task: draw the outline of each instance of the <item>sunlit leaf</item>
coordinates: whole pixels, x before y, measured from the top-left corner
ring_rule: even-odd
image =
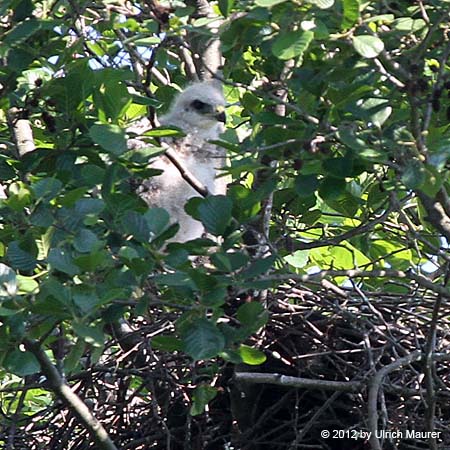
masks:
[[[383,41],[379,38],[375,36],[365,35],[353,36],[353,45],[356,51],[362,56],[366,58],[374,58],[378,56],[384,49],[384,45]]]
[[[289,32],[280,33],[272,45],[272,53],[280,59],[285,60],[291,59],[302,55],[306,50],[312,41],[314,36],[314,33],[310,31],[291,31]]]

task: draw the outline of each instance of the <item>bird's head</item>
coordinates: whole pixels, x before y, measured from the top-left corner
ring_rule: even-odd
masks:
[[[161,119],[161,123],[168,125],[174,125],[184,129],[187,132],[195,130],[201,133],[208,132],[214,130],[220,133],[226,120],[225,111],[225,100],[220,87],[213,82],[201,82],[192,84],[177,96],[168,114]]]

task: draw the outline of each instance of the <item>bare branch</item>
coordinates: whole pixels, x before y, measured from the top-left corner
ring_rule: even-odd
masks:
[[[377,436],[378,426],[378,412],[377,403],[379,391],[384,378],[390,373],[399,368],[418,360],[422,355],[421,351],[417,350],[404,357],[403,357],[384,367],[375,374],[370,381],[369,387],[368,404],[368,419],[369,429],[371,433],[370,438],[370,443],[373,450],[382,450],[380,442]]]
[[[415,273],[410,270],[406,271],[388,269],[368,271],[354,269],[350,270],[324,270],[316,273],[300,275],[298,274],[279,274],[264,276],[264,280],[271,280],[275,281],[288,280],[296,280],[304,283],[314,280],[321,280],[328,277],[368,278],[385,278],[394,279],[392,278],[408,279],[416,282],[421,286],[434,292],[446,298],[450,298],[450,290],[442,286],[438,285],[431,280],[421,275]]]
[[[64,401],[91,435],[95,442],[99,450],[118,450],[104,428],[98,420],[94,417],[89,409],[85,404],[72,390],[59,373],[37,341],[27,339],[23,341],[25,348],[33,354],[39,362],[42,371],[46,377],[53,391],[57,394],[60,399]]]
[[[201,183],[183,164],[174,150],[170,146],[165,143],[161,143],[162,147],[165,148],[165,155],[173,164],[178,170],[183,179],[194,189],[201,195],[205,197],[211,194],[210,193],[206,186]]]
[[[288,376],[276,373],[239,372],[236,372],[234,376],[237,381],[244,382],[248,382],[256,384],[272,384],[289,387],[311,389],[316,389],[346,392],[359,392],[365,383],[353,381],[345,382],[322,380]]]

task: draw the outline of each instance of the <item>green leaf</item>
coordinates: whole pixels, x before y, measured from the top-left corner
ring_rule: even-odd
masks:
[[[87,229],[84,228],[79,231],[75,237],[73,242],[74,248],[78,251],[82,253],[90,252],[90,251],[98,249],[100,242],[97,237],[95,233]]]
[[[221,13],[224,17],[228,17],[228,16],[232,9],[234,4],[234,0],[219,0],[218,3],[219,9]]]
[[[186,135],[185,134],[182,130],[178,128],[168,127],[161,127],[163,126],[149,130],[144,133],[143,132],[143,136],[156,137],[183,137]]]
[[[349,157],[338,157],[334,158],[330,158],[326,160],[322,164],[325,172],[330,175],[336,178],[345,178],[351,176],[353,172],[353,158]]]
[[[76,202],[75,207],[75,211],[79,214],[84,216],[91,215],[97,215],[104,209],[105,205],[104,201],[100,199],[90,198],[82,198]]]
[[[79,309],[83,314],[87,313],[95,309],[99,305],[100,301],[97,294],[93,289],[86,286],[78,285],[73,288],[72,292],[72,296],[73,302]]]
[[[284,260],[289,264],[296,268],[303,268],[308,263],[309,257],[309,251],[305,250],[296,250],[292,255],[288,255],[284,257]]]
[[[94,91],[94,102],[96,103],[99,112],[98,116],[100,121],[107,122],[110,120],[115,121],[122,116],[132,101],[127,89],[124,83],[113,79],[106,79],[102,84],[102,89],[98,89]],[[109,72],[106,72],[105,76],[108,78]],[[103,73],[101,72],[96,75],[103,75]]]
[[[261,351],[243,344],[242,344],[238,351],[243,363],[250,365],[259,365],[265,362],[267,358],[265,354]]]
[[[314,194],[319,185],[318,180],[316,175],[299,175],[295,180],[295,190],[300,197],[308,197],[313,194]]]
[[[240,306],[237,311],[237,318],[243,326],[258,329],[266,323],[268,318],[268,312],[260,303],[256,302],[249,302],[251,303],[246,303]]]
[[[412,159],[412,160],[407,161],[406,165],[401,177],[403,184],[409,189],[417,189],[425,182],[426,178],[425,168],[424,168],[423,164],[416,160]]]
[[[8,46],[15,47],[17,46],[38,31],[41,27],[42,22],[35,19],[29,19],[18,24],[3,37],[3,43]]]
[[[58,248],[54,248],[50,250],[48,257],[48,262],[52,268],[65,273],[71,276],[73,276],[80,273],[80,268],[73,263],[73,259],[71,255],[67,250]]]
[[[360,0],[343,0],[343,17],[341,25],[341,29],[347,29],[353,26],[358,20],[360,15],[359,12],[360,4]]]
[[[4,367],[10,372],[22,377],[34,374],[40,372],[40,366],[38,361],[35,356],[31,353],[27,351],[21,351],[17,349],[8,353],[3,363]]]
[[[179,287],[185,287],[196,288],[194,283],[189,275],[183,272],[175,272],[173,273],[168,273],[155,276],[154,279],[157,284],[162,286]]]
[[[271,269],[276,259],[276,256],[270,256],[266,258],[260,258],[251,263],[249,267],[244,270],[240,274],[240,276],[247,279],[256,277],[264,274]]]
[[[66,373],[70,373],[75,370],[79,367],[82,361],[82,357],[86,350],[86,345],[83,339],[77,339],[75,343],[72,346],[68,354],[64,359],[64,369]]]
[[[210,385],[202,384],[197,386],[193,394],[193,402],[192,406],[190,410],[190,415],[195,416],[203,413],[207,404],[217,396],[218,390]]]
[[[389,117],[391,115],[392,111],[389,100],[382,98],[369,98],[362,103],[360,107],[366,117],[376,126],[380,128]]]
[[[102,268],[107,267],[111,267],[112,263],[109,253],[105,251],[99,250],[101,251],[93,251],[89,252],[77,257],[74,261],[78,267],[82,269],[82,271],[90,271],[94,272]]]
[[[116,125],[106,124],[95,124],[90,128],[89,133],[93,141],[97,144],[101,146],[104,150],[117,156],[119,156],[124,153],[127,149],[127,144],[126,137],[125,133],[123,129]]]
[[[105,341],[105,336],[100,326],[95,327],[87,325],[80,323],[74,322],[72,325],[74,330],[76,334],[80,337],[87,343],[97,348],[103,348]]]
[[[366,58],[374,58],[378,56],[384,49],[384,45],[383,41],[379,38],[375,36],[363,35],[358,36],[353,36],[353,45],[356,51],[362,56]]]
[[[308,3],[313,4],[320,8],[321,9],[327,9],[333,6],[334,4],[334,0],[307,0]]]
[[[31,188],[37,198],[41,198],[48,201],[54,198],[61,190],[63,186],[62,182],[55,178],[44,178],[39,180],[31,185]]]
[[[255,0],[255,4],[258,6],[269,8],[275,5],[286,2],[288,0]]]
[[[151,344],[153,348],[160,350],[169,352],[173,352],[182,350],[182,344],[181,340],[173,336],[156,336],[151,339]]]
[[[325,200],[333,199],[334,200],[344,196],[345,192],[346,184],[345,180],[341,178],[337,178],[330,176],[328,176],[322,180],[320,184],[319,191],[319,195]]]
[[[232,202],[228,197],[221,195],[214,196],[209,196],[200,203],[198,207],[198,214],[200,219],[207,231],[214,235],[218,236],[223,235],[231,220]]]
[[[36,294],[39,290],[39,283],[31,277],[27,277],[22,275],[18,275],[17,277],[17,281],[18,289],[19,294]]]
[[[426,22],[422,19],[413,19],[410,17],[400,17],[392,22],[392,26],[395,30],[408,32],[412,33],[421,29],[426,26]]]
[[[21,270],[25,271],[29,271],[33,270],[36,266],[37,262],[35,257],[26,251],[21,248],[18,241],[14,241],[9,244],[7,252],[7,257],[12,267]]]
[[[306,50],[313,39],[314,33],[310,31],[289,31],[280,33],[274,41],[272,47],[272,52],[278,59],[286,60],[301,56]]]
[[[170,224],[170,215],[165,209],[161,208],[153,207],[148,210],[144,215],[144,218],[147,224],[150,234],[150,239],[152,240],[160,235],[167,230]]]
[[[200,319],[189,325],[182,336],[183,342],[183,348],[185,352],[195,360],[199,360],[212,358],[216,356],[224,349],[225,343],[225,339],[223,335],[214,323],[206,319]]]
[[[145,243],[150,241],[150,228],[146,219],[143,215],[137,212],[133,211],[128,211],[122,220],[122,227],[124,231],[128,234],[133,236],[137,241]]]
[[[0,298],[5,297],[14,297],[17,292],[17,282],[16,275],[15,271],[6,265],[0,262]]]

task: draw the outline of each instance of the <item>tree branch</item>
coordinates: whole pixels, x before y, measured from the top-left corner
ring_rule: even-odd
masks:
[[[380,442],[377,436],[378,426],[378,411],[377,404],[379,391],[384,378],[390,373],[401,367],[417,360],[422,356],[422,352],[418,350],[410,354],[397,360],[378,371],[372,378],[369,383],[368,406],[368,423],[371,434],[369,440],[373,450],[382,450]]]
[[[81,399],[74,393],[55,367],[50,360],[47,355],[41,347],[40,343],[26,338],[23,342],[26,349],[32,353],[38,359],[42,372],[46,377],[51,388],[61,400],[63,400],[76,416],[80,422],[90,434],[96,443],[98,450],[118,450],[106,431],[99,421],[94,417],[89,409]]]
[[[261,279],[269,281],[295,280],[303,283],[314,280],[321,280],[330,277],[367,278],[405,278],[416,282],[421,286],[434,292],[446,298],[450,298],[450,290],[442,286],[436,284],[431,280],[421,275],[415,273],[410,270],[406,271],[387,269],[369,271],[354,269],[349,270],[325,270],[315,273],[302,275],[293,273],[283,274],[275,274],[266,276]]]
[[[364,387],[364,382],[348,381],[344,382],[304,378],[288,376],[277,373],[238,372],[236,372],[234,376],[237,382],[248,382],[256,384],[272,384],[289,387],[311,389],[316,389],[346,392],[358,392]]]

